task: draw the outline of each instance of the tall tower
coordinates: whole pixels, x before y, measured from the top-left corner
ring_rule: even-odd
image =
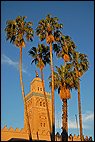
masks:
[[[43,89],[42,85],[42,81],[39,77],[37,73],[36,76],[36,78],[34,78],[30,85],[30,92],[25,96],[26,102],[28,113],[29,121],[31,129],[32,139],[37,140],[37,139],[40,140],[50,140],[49,127],[49,125],[47,115],[46,104],[45,102]],[[48,104],[49,111],[50,117],[51,120],[51,97],[50,93],[48,93],[46,92],[46,93]],[[27,126],[26,124],[25,111],[24,113],[24,127],[26,130]]]

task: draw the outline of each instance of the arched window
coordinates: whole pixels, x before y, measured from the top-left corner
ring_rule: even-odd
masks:
[[[42,123],[40,123],[41,125],[42,128]]]
[[[42,106],[42,102],[40,102],[40,106]]]
[[[45,102],[43,102],[43,107],[45,107]]]
[[[39,88],[38,86],[38,90],[39,92]]]
[[[45,124],[44,122],[44,126],[45,128]]]
[[[42,91],[42,88],[40,88],[40,91]]]

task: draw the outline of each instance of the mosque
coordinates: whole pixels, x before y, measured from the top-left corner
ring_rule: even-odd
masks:
[[[32,139],[37,140],[50,140],[49,127],[48,121],[47,118],[47,113],[45,101],[44,96],[42,84],[42,80],[39,78],[38,74],[36,74],[36,78],[34,78],[30,84],[30,91],[25,97],[27,107],[27,111],[28,113],[30,126],[32,137]],[[25,114],[25,109],[24,112],[24,128],[21,129],[17,128],[14,130],[11,126],[9,129],[5,126],[6,127],[2,128],[1,133],[1,141],[6,141],[11,139],[12,138],[20,138],[29,139],[28,136],[27,126]],[[51,97],[50,93],[46,92],[45,91],[48,103],[49,112],[50,116],[50,120],[51,118]]]
[[[25,97],[27,109],[27,111],[29,118],[29,122],[32,136],[32,140],[39,140],[50,141],[49,125],[48,123],[47,114],[46,105],[44,97],[43,87],[42,86],[42,82],[41,77],[40,79],[37,73],[36,76],[32,81],[30,84],[30,91]],[[17,138],[19,142],[21,138],[23,140],[28,140],[29,138],[27,127],[27,123],[26,119],[25,110],[24,111],[24,128],[20,129],[19,128],[13,129],[12,127],[8,128],[6,127],[8,126],[3,126],[5,127],[1,129],[1,141],[16,141]],[[51,110],[52,112],[51,103],[51,94],[47,92],[45,92],[46,94],[48,105],[50,117],[51,120]],[[70,135],[69,137],[68,135],[68,141],[80,141],[80,136],[73,135],[75,136]],[[61,136],[57,131],[57,134],[55,136],[55,141],[61,141]],[[14,139],[16,140],[11,140]]]

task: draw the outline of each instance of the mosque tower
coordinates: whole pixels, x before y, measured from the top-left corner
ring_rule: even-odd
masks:
[[[49,125],[47,115],[46,104],[45,102],[43,89],[42,85],[42,81],[37,72],[36,73],[36,78],[34,78],[30,84],[30,91],[25,97],[26,101],[27,109],[29,120],[31,130],[32,138],[32,139],[45,140],[50,140],[49,127]],[[51,97],[50,93],[46,93],[48,104],[49,111],[50,117],[51,120],[51,109],[52,111],[51,106],[52,106],[51,103]],[[25,109],[24,111],[24,129],[27,129],[27,126],[25,114]]]

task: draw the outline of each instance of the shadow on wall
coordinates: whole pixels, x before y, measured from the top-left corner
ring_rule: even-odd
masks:
[[[12,138],[9,140],[7,141],[31,141],[26,139],[21,138]],[[31,140],[34,141],[39,141],[43,142],[47,140]]]

